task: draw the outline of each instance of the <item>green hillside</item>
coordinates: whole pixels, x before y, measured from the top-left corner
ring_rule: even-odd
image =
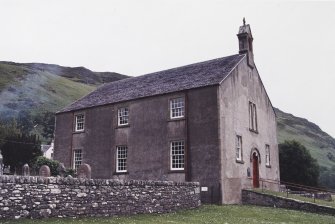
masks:
[[[335,139],[323,131],[315,124],[303,118],[296,117],[291,114],[286,113],[279,110],[275,108],[277,116],[277,126],[278,140],[280,144],[286,140],[296,140],[303,144],[307,148],[311,154],[313,158],[317,159],[320,168],[319,185],[325,187],[335,189]]]
[[[312,156],[318,160],[319,165],[329,168],[335,165],[335,139],[326,133],[321,130],[317,125],[303,118],[296,117],[291,114],[285,113],[279,110],[280,109],[275,109],[277,116],[277,120],[278,140],[280,144],[286,140],[292,140],[294,139],[302,143],[310,152]]]

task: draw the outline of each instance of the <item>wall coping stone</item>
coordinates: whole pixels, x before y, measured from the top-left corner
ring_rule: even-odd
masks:
[[[199,187],[201,183],[197,182],[183,182],[163,181],[141,180],[129,180],[107,179],[86,179],[82,178],[62,177],[52,177],[30,176],[20,176],[6,175],[2,175],[0,178],[0,183],[9,183],[28,184],[32,183],[43,184],[54,184],[69,185],[100,186],[130,186],[134,185],[139,186],[190,186]]]
[[[242,204],[256,205],[269,207],[270,206],[277,206],[275,207],[297,210],[301,211],[301,210],[314,213],[322,214],[326,214],[335,216],[335,208],[330,206],[317,204],[315,203],[302,201],[297,199],[283,197],[281,196],[277,196],[259,192],[256,192],[252,190],[248,189],[243,189],[242,192]],[[265,200],[255,200],[255,196],[258,196],[265,198],[271,199],[271,201]],[[253,198],[249,197],[244,193],[253,194],[254,196]],[[282,202],[278,201],[281,200]]]

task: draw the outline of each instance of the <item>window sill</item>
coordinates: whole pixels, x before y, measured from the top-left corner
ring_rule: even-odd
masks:
[[[169,173],[185,173],[185,170],[169,170],[168,174]]]
[[[244,161],[242,160],[236,160],[236,163],[243,164],[244,164]]]
[[[119,125],[114,129],[125,128],[129,128],[130,126],[130,124],[126,124],[128,125]]]
[[[85,130],[81,130],[83,131],[73,131],[72,134],[76,134],[85,133]]]
[[[249,128],[249,131],[254,133],[256,134],[260,133],[256,130],[252,129]]]
[[[271,168],[271,165],[266,165],[266,168]]]
[[[127,172],[114,172],[113,175],[128,175],[129,174],[128,170]]]
[[[170,118],[166,121],[170,122],[177,121],[181,121],[186,120],[185,117],[180,117],[182,118]]]

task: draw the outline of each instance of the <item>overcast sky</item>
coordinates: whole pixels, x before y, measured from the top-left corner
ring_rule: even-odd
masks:
[[[307,119],[317,124],[325,131],[335,137],[335,73],[332,68],[335,64],[335,2],[272,1],[254,2],[247,1],[183,0],[132,0],[94,0],[53,0],[0,0],[0,36],[0,61],[53,63],[65,66],[84,66],[95,71],[111,71],[134,76],[238,53],[237,32],[244,16],[253,31],[255,61],[266,89],[274,106],[282,110]]]

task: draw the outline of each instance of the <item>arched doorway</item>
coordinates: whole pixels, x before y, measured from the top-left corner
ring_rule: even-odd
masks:
[[[257,152],[256,151],[252,153],[252,158],[253,174],[253,187],[255,188],[259,188],[259,156]]]

